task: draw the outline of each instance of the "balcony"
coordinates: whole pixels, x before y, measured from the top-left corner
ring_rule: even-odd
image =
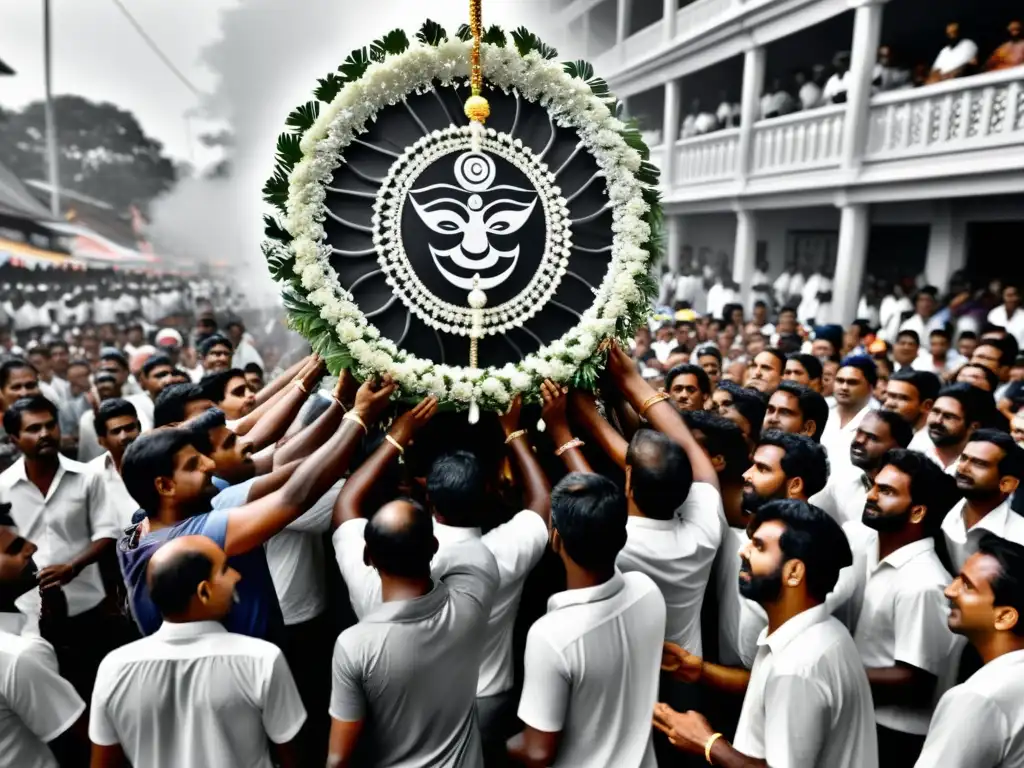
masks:
[[[750,176],[760,176],[834,167],[839,167],[841,161],[842,137],[845,109],[845,105],[833,105],[822,108],[762,121],[755,124],[753,140],[754,150]]]
[[[676,145],[676,154],[675,183],[679,185],[725,181],[735,178],[739,166],[738,157],[740,128],[732,128],[678,141]]]

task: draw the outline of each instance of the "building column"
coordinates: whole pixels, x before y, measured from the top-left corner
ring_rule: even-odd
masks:
[[[925,278],[928,284],[936,286],[948,286],[951,275],[966,265],[967,250],[966,223],[963,219],[953,216],[948,203],[939,207],[931,225],[925,267]]]
[[[661,173],[661,186],[666,193],[674,187],[675,181],[675,144],[678,137],[680,121],[680,87],[679,80],[674,79],[665,83],[664,109],[662,133],[663,133],[663,155]]]
[[[674,39],[676,34],[676,24],[678,9],[678,0],[663,0],[663,40],[667,43]]]
[[[666,261],[670,272],[678,276],[680,271],[680,263],[681,251],[685,234],[685,217],[681,214],[673,214],[665,213],[665,239]]]
[[[861,289],[868,248],[870,229],[869,208],[867,204],[842,206],[835,270],[832,293],[831,312],[826,322],[846,325],[854,321],[861,294]]]
[[[616,33],[616,44],[620,46],[629,34],[629,25],[632,0],[617,0]]]
[[[743,307],[749,307],[750,303],[755,267],[757,244],[757,227],[756,212],[749,210],[740,209],[736,211],[737,221],[734,250],[733,265],[733,279],[740,287],[740,302]]]
[[[842,168],[854,170],[860,167],[865,150],[868,136],[873,73],[880,41],[884,0],[852,0],[851,4],[855,5],[854,30],[851,52],[850,70],[847,76],[848,80],[847,102],[844,120],[842,154]]]
[[[591,34],[591,15],[592,9],[588,9],[583,13],[581,22],[582,28],[581,32],[582,40],[582,48],[583,56],[589,57],[593,44]]]
[[[742,87],[740,129],[738,159],[738,176],[744,180],[749,174],[752,165],[753,133],[754,124],[759,118],[761,95],[764,87],[765,69],[765,48],[761,45],[745,51]]]

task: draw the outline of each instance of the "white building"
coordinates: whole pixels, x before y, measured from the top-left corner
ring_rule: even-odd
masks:
[[[945,288],[954,271],[965,268],[978,277],[1024,277],[1024,260],[1017,249],[1024,236],[1024,67],[984,72],[991,51],[1007,40],[1006,24],[1024,12],[1013,0],[579,0],[550,0],[563,58],[586,56],[640,122],[652,146],[652,160],[661,167],[670,269],[677,270],[681,253],[731,265],[733,277],[748,293],[757,254],[767,257],[771,280],[797,259],[834,265],[834,296],[828,320],[846,323],[854,318],[865,271],[892,277],[923,274],[927,282]],[[917,65],[927,71],[944,45],[946,23],[959,20],[963,36],[977,43],[980,74],[882,93],[873,88],[878,47],[887,44],[909,73]],[[761,97],[778,80],[791,86],[795,69],[830,64],[838,51],[850,52],[847,101],[762,120]],[[684,120],[697,99],[702,112],[715,113],[721,102],[738,104],[738,126],[682,139]]]

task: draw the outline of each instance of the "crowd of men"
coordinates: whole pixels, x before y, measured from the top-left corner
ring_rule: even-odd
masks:
[[[1024,765],[1024,492],[1024,411],[1018,413],[1020,309],[1011,296],[955,357],[939,348],[925,303],[891,345],[867,322],[805,329],[787,306],[770,322],[763,302],[748,321],[741,305],[710,319],[681,308],[679,318],[639,330],[632,344],[607,343],[605,370],[594,393],[546,380],[539,399],[472,423],[432,398],[409,403],[389,377],[328,377],[324,361],[312,354],[265,378],[245,328],[195,310],[183,331],[158,325],[94,351],[45,337],[0,364],[0,402],[8,467],[0,475],[0,762],[12,766],[558,766],[750,766],[974,768]]]

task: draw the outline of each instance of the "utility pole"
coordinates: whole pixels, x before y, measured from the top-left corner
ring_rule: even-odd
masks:
[[[50,189],[50,202],[51,214],[56,218],[60,218],[60,199],[57,136],[56,120],[52,92],[52,55],[51,32],[51,0],[43,0],[44,48],[45,92],[45,113],[48,166],[48,177]]]

